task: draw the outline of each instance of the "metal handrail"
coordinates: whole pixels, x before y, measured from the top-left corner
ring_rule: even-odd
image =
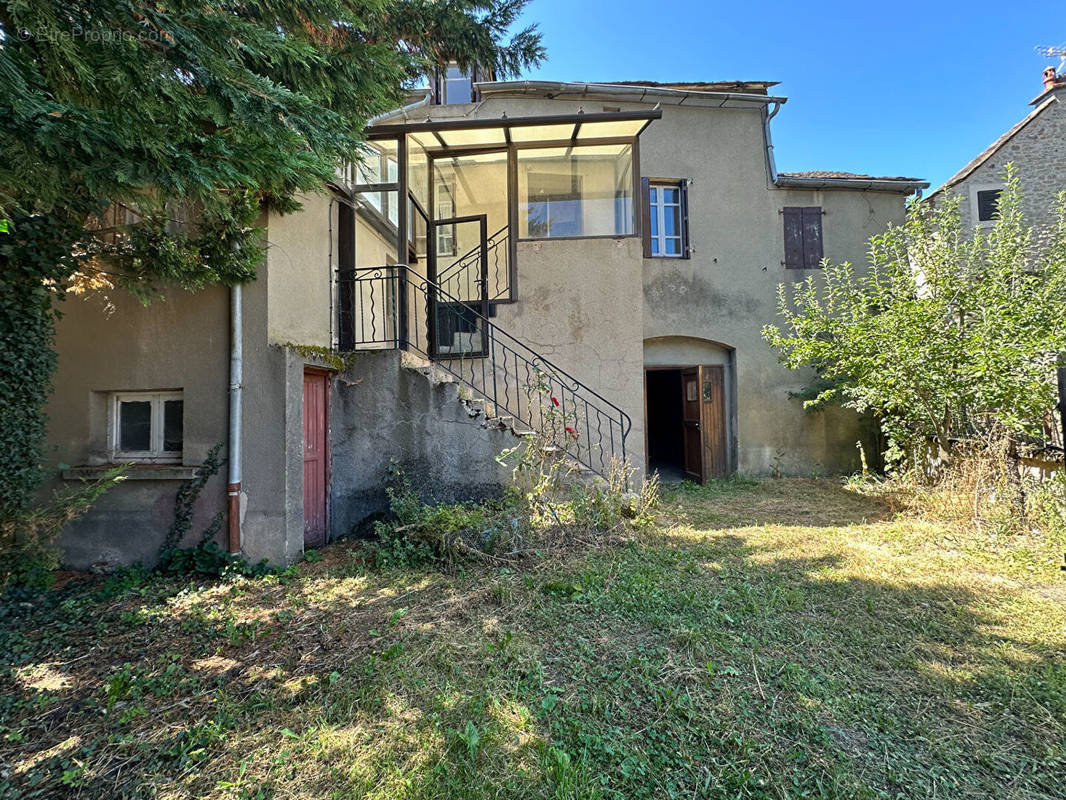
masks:
[[[480,244],[474,246],[468,251],[457,258],[448,266],[437,274],[437,281],[439,282],[450,276],[447,273],[465,267],[470,263],[475,262],[480,256]],[[498,246],[507,240],[507,236],[497,239],[502,234],[507,234],[509,226],[505,225],[488,237],[488,247],[491,249]]]
[[[340,308],[340,324],[346,335],[342,338],[353,350],[401,349],[418,353],[438,368],[457,378],[486,403],[486,415],[492,418],[509,417],[550,438],[553,445],[585,467],[606,478],[614,461],[626,459],[626,440],[633,424],[626,412],[495,324],[468,300],[461,300],[406,264],[338,271],[338,281],[346,290],[337,294],[348,299],[351,308]],[[471,330],[464,333],[453,333],[451,345],[439,341],[442,322]],[[425,314],[409,312],[413,300],[416,310],[420,299],[425,302]],[[464,335],[470,337],[467,344],[454,345]]]
[[[493,272],[495,293],[490,292],[489,300],[494,301],[510,292],[509,270],[506,263],[502,281],[500,266],[499,247],[508,245],[509,237],[509,226],[505,225],[488,237],[484,257],[492,255],[495,268]],[[435,281],[442,287],[450,284],[458,288],[463,285],[462,273],[471,268],[480,269],[482,256],[481,245],[478,244],[452,262],[435,276]],[[470,280],[471,285],[476,284],[477,278]]]

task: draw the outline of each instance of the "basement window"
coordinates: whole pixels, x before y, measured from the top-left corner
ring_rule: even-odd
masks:
[[[183,393],[179,391],[164,392],[131,392],[113,393],[110,404],[109,435],[112,460],[118,462],[176,463],[182,461],[183,445]]]

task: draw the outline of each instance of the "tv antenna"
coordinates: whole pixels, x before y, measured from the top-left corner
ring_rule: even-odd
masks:
[[[1061,73],[1066,65],[1066,47],[1044,46],[1039,46],[1035,48],[1038,53],[1049,59],[1060,58],[1059,64],[1056,71]]]

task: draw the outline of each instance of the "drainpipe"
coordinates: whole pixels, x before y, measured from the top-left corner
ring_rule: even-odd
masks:
[[[396,109],[390,110],[370,118],[365,125],[371,126],[383,120],[402,114],[404,121],[408,121],[408,115],[411,111],[430,105],[430,93],[428,89],[426,95],[420,100]]]
[[[778,179],[771,135],[770,126],[770,122],[780,110],[782,102],[775,102],[772,109],[768,113],[764,110],[764,121],[767,161],[770,179],[771,184],[776,184]]]
[[[241,532],[240,503],[242,472],[241,438],[242,434],[242,385],[243,363],[242,330],[242,285],[234,284],[230,290],[231,351],[230,356],[228,458],[228,551],[235,554],[241,552]]]

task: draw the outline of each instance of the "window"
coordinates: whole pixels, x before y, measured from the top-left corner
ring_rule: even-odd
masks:
[[[492,71],[475,66],[467,70],[462,69],[454,62],[450,62],[445,68],[434,70],[430,77],[430,102],[435,105],[454,104],[463,104],[480,101],[480,95],[475,85],[478,81],[493,80]]]
[[[784,227],[785,268],[790,269],[814,269],[819,267],[823,258],[822,229],[822,207],[785,207],[783,211]]]
[[[645,219],[644,250],[645,257],[689,258],[690,253],[688,230],[688,201],[687,180],[661,180],[643,179],[644,194],[647,199],[647,215]]]
[[[528,179],[527,218],[528,226],[527,235],[532,238],[571,237],[581,236],[583,231],[582,180],[580,175],[549,173],[530,173]]]
[[[451,187],[446,183],[442,182],[437,184],[435,191],[436,203],[436,212],[435,219],[440,220],[449,219],[455,217],[455,203]],[[452,225],[441,225],[436,227],[436,255],[441,256],[456,256],[455,247],[456,226]]]
[[[118,461],[180,462],[183,448],[183,396],[181,392],[152,393],[148,392],[118,393],[112,396],[111,411],[109,424],[112,458]]]
[[[994,222],[998,216],[998,202],[1003,189],[976,190],[977,221],[980,223],[989,222]]]
[[[470,73],[462,70],[454,64],[450,64],[446,69],[444,74],[445,96],[445,102],[449,104],[459,104],[472,102],[472,81]]]
[[[548,148],[520,148],[517,152],[518,175],[517,182],[519,237],[529,239],[605,236],[628,236],[634,234],[632,151],[631,143]]]

